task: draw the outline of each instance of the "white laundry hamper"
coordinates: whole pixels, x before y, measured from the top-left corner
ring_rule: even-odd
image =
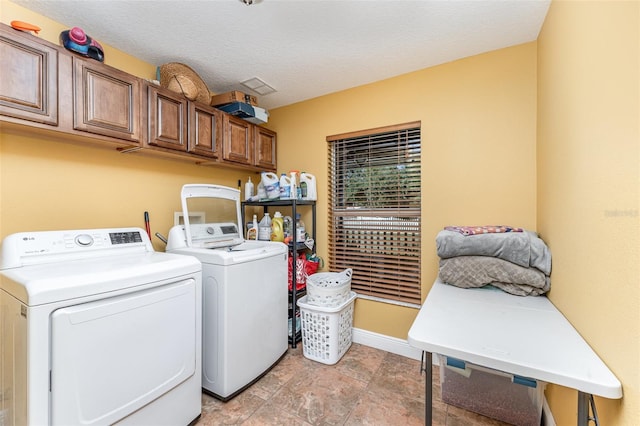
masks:
[[[308,295],[298,300],[297,304],[300,308],[301,320],[303,355],[309,359],[330,365],[337,363],[350,347],[352,343],[353,335],[352,331],[354,304],[357,294],[351,291],[349,296],[345,302],[336,307],[322,307],[308,303]]]
[[[312,305],[329,308],[341,306],[350,297],[352,270],[350,267],[341,272],[327,272],[317,273],[307,276],[306,280],[307,292],[307,298],[306,303]]]

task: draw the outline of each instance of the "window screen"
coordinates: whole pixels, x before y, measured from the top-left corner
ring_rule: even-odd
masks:
[[[361,296],[400,304],[419,305],[421,301],[420,252],[421,242],[421,147],[420,122],[399,125],[327,137],[329,145],[329,235],[328,240],[329,262],[332,271],[339,271],[349,268],[353,268],[352,289]]]

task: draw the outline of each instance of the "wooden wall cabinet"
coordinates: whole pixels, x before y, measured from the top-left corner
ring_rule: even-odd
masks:
[[[184,153],[188,153],[205,157],[209,160],[215,160],[219,158],[222,134],[222,112],[212,107],[189,101],[182,95],[160,87],[148,85],[147,89],[148,138],[145,145],[163,148]]]
[[[223,160],[231,162],[251,166],[253,165],[253,145],[254,137],[252,124],[237,117],[225,114],[223,120]]]
[[[78,57],[73,57],[73,82],[74,86],[73,109],[74,116],[73,129],[93,133],[138,143],[141,141],[141,121],[140,117],[141,103],[141,79],[90,59],[85,60]]]
[[[185,160],[204,165],[219,165],[253,171],[276,171],[276,133],[225,113],[208,105],[191,102],[179,94],[146,82],[139,78],[94,60],[80,56],[28,33],[20,32],[0,22],[0,121],[17,125],[22,131],[36,128],[61,133],[61,140],[84,144],[90,142],[117,147],[122,152],[145,152]]]
[[[148,145],[155,146],[185,152],[187,151],[188,135],[187,130],[188,100],[183,96],[171,91],[148,85]]]
[[[223,160],[254,167],[260,170],[276,171],[276,133],[270,130],[250,123],[245,120],[229,115],[225,114],[223,121]]]
[[[91,59],[86,59],[28,33],[16,30],[4,24],[0,24],[0,121],[64,133],[64,139],[84,143],[89,141],[106,142],[119,147],[139,145],[141,140],[141,79]]]
[[[268,129],[258,126],[254,126],[255,131],[254,136],[254,152],[255,156],[254,165],[269,171],[276,171],[277,162],[276,159],[276,147],[277,137],[276,133]]]
[[[189,135],[188,152],[208,157],[212,159],[220,159],[220,155],[222,142],[222,120],[223,112],[217,109],[192,102],[189,102]]]
[[[0,114],[22,120],[54,126],[58,126],[58,51],[54,48],[43,44],[3,24],[0,28]]]

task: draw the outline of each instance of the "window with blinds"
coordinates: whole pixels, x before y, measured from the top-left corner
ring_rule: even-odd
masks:
[[[329,262],[332,271],[339,271],[349,268],[353,268],[352,289],[362,297],[410,306],[421,305],[420,253],[421,239],[421,149],[420,121],[406,124],[327,137],[329,145],[329,231],[328,242]]]

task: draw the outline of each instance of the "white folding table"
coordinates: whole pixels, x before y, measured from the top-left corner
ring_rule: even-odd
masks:
[[[614,399],[622,398],[621,383],[549,299],[543,296],[515,296],[494,288],[464,289],[445,284],[437,279],[427,297],[408,333],[408,343],[426,353],[425,414],[425,425],[431,425],[432,407],[432,353],[456,358],[504,372],[569,387],[578,390],[578,426],[587,426],[590,420],[597,419],[593,395]],[[590,417],[589,406],[595,418]]]

